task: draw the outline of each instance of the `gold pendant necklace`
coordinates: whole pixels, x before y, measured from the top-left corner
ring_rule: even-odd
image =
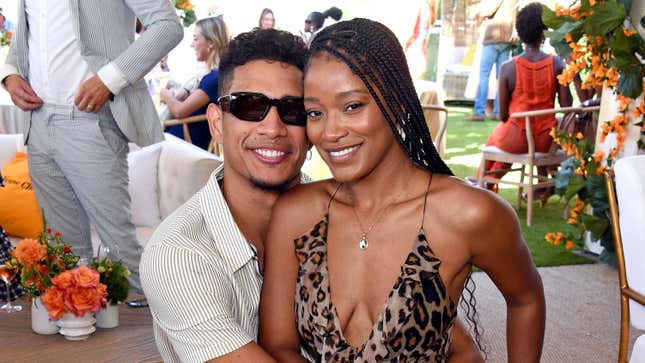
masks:
[[[374,222],[366,231],[364,229],[355,207],[353,204],[352,209],[355,216],[361,231],[361,237],[358,242],[358,246],[360,250],[366,250],[369,246],[368,235],[371,231],[385,215],[389,207],[397,203],[405,191],[405,187],[401,191],[393,201],[382,208]]]

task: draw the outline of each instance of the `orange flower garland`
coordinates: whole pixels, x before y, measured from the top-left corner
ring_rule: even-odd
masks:
[[[548,243],[570,249],[582,244],[583,232],[592,231],[595,238],[602,239],[603,246],[613,246],[605,241],[608,237],[606,233],[609,221],[604,211],[607,204],[604,192],[603,173],[624,149],[627,131],[632,117],[635,125],[641,127],[641,134],[645,136],[645,124],[642,120],[645,109],[645,85],[643,67],[637,55],[643,56],[643,40],[632,28],[624,4],[600,0],[591,0],[584,2],[579,0],[568,6],[556,5],[554,11],[543,5],[543,20],[553,31],[547,32],[552,44],[564,56],[570,52],[566,67],[558,77],[558,82],[566,87],[579,75],[584,89],[611,88],[616,94],[618,113],[613,119],[599,123],[601,143],[612,132],[615,136],[616,144],[606,152],[599,150],[594,152],[594,145],[578,135],[571,135],[555,128],[550,132],[555,141],[572,159],[566,162],[556,178],[556,186],[567,201],[575,198],[575,205],[568,214],[567,223],[577,230],[580,234],[558,232],[546,234],[545,239]],[[583,211],[588,205],[592,205],[593,215]],[[640,101],[637,105],[633,102],[640,93]],[[645,148],[642,139],[638,147]]]

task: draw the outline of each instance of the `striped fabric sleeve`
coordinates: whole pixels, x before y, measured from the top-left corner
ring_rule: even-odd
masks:
[[[176,354],[182,362],[203,362],[229,353],[253,341],[253,337],[249,336],[240,325],[233,310],[235,306],[235,293],[230,275],[226,273],[224,266],[218,265],[216,260],[189,249],[167,244],[159,244],[145,251],[141,264],[141,278],[157,329],[161,330],[166,335],[156,334],[157,344],[165,361],[173,361],[171,356]]]
[[[164,0],[123,0],[147,30],[123,52],[114,61],[115,66],[122,72],[131,84],[142,78],[160,60],[183,39],[183,28],[170,1]]]

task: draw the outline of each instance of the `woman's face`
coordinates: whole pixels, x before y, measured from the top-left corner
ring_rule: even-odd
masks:
[[[327,53],[321,53],[311,60],[304,81],[305,107],[308,115],[307,126],[307,135],[329,167],[335,179],[341,182],[352,182],[368,174],[392,155],[404,152],[399,146],[388,124],[375,101],[360,78],[351,72],[348,66]]]
[[[315,27],[314,22],[311,16],[308,16],[305,21],[304,31],[307,32],[313,32],[316,30]]]
[[[194,33],[193,40],[191,46],[195,49],[197,61],[203,62],[208,60],[213,49],[213,44],[203,36],[200,27],[196,25]]]
[[[272,13],[266,12],[262,17],[260,23],[260,28],[263,29],[269,29],[274,28],[274,24],[275,22],[274,17]]]

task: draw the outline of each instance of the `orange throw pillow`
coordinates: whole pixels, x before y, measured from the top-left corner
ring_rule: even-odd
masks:
[[[27,157],[26,153],[18,152],[10,162],[1,169],[2,176],[4,180],[4,187],[0,187],[0,225],[9,235],[24,238],[32,238],[37,237],[42,230],[42,219],[41,214],[31,182],[28,170]]]

